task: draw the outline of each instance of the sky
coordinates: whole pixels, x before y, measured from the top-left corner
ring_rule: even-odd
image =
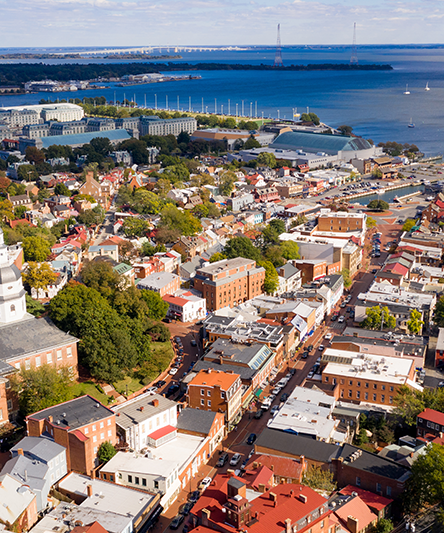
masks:
[[[357,42],[364,44],[442,43],[444,39],[444,0],[192,0],[0,0],[0,15],[2,29],[0,33],[0,48],[17,47],[121,46],[190,45],[273,45],[276,41],[276,25],[281,23],[281,39],[283,44],[350,44],[353,36],[353,22],[357,22]]]

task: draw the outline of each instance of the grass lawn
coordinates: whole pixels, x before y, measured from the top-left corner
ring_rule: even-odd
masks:
[[[128,395],[140,390],[144,385],[137,379],[126,376],[123,380],[113,383],[114,388],[122,395]]]
[[[157,356],[161,357],[162,361],[167,363],[167,367],[174,354],[174,352],[170,341],[165,342],[157,342],[151,344],[151,349],[153,353]]]
[[[71,397],[74,398],[84,395],[89,395],[93,397],[105,405],[108,405],[108,396],[99,390],[97,385],[89,380],[88,382],[78,383],[73,384],[70,388],[71,393]]]

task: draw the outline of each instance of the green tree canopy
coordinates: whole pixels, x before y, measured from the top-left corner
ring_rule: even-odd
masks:
[[[264,166],[268,167],[272,169],[276,168],[276,157],[272,154],[267,152],[263,152],[258,155],[258,156],[256,160],[260,166]]]
[[[422,320],[422,316],[421,312],[415,309],[413,309],[410,314],[410,318],[408,322],[407,321],[407,326],[411,334],[420,335],[424,324],[424,321]]]
[[[262,146],[261,145],[255,138],[253,134],[247,139],[247,140],[244,145],[244,149],[249,150],[255,148],[259,148]]]
[[[101,464],[102,463],[106,463],[115,456],[117,452],[115,448],[111,443],[110,441],[104,441],[99,447],[98,451],[97,452],[97,456]],[[386,532],[382,532],[380,533],[384,533]]]
[[[220,252],[215,252],[210,258],[209,262],[212,263],[225,259],[226,259],[226,255]]]
[[[378,200],[376,199],[370,201],[367,207],[372,210],[375,211],[384,211],[389,209],[389,205],[386,201],[382,200]]]
[[[140,294],[142,299],[147,305],[149,318],[156,320],[161,320],[165,317],[167,313],[169,308],[169,304],[163,300],[161,296],[156,292],[148,290],[141,290]]]
[[[381,329],[381,327],[385,329],[391,329],[393,330],[396,326],[396,318],[390,314],[388,307],[375,306],[366,309],[366,318],[362,321],[361,326],[366,329],[375,330]]]
[[[54,272],[49,264],[45,262],[40,264],[36,262],[30,261],[27,268],[25,273],[22,276],[24,283],[37,290],[44,289],[49,285],[54,283],[57,278],[57,274]]]
[[[294,241],[285,241],[281,243],[282,255],[285,259],[289,260],[294,259],[299,259],[300,257],[298,244]]]
[[[224,253],[228,259],[232,259],[238,257],[242,257],[253,260],[258,261],[262,258],[259,250],[254,246],[249,238],[241,236],[242,237],[235,237],[229,240],[224,249]]]
[[[382,519],[379,519],[376,525],[372,528],[371,533],[390,533],[393,529],[394,528],[393,524],[391,520],[384,518],[380,518]]]
[[[334,491],[336,488],[336,484],[334,481],[334,474],[328,470],[325,470],[320,467],[314,466],[310,466],[304,474],[303,478],[302,483],[312,488],[313,489],[325,491],[329,493]]]
[[[48,256],[50,252],[50,245],[48,241],[41,236],[37,235],[38,236],[29,236],[24,238],[22,244],[24,255],[25,261],[32,261],[41,262],[45,260]]]
[[[150,227],[149,223],[146,220],[134,217],[126,217],[123,223],[122,230],[126,237],[132,238],[135,237],[140,237],[146,234]]]
[[[270,294],[274,294],[274,293],[278,287],[279,283],[279,278],[275,267],[272,262],[268,261],[259,261],[257,266],[262,266],[265,270],[265,276],[263,288],[266,293]]]
[[[301,116],[301,121],[306,122],[312,122],[313,124],[318,125],[320,124],[320,120],[318,116],[315,113],[311,112],[309,113],[303,113]]]
[[[201,222],[188,211],[181,210],[172,205],[168,205],[161,211],[161,221],[160,225],[169,229],[177,231],[181,235],[190,236],[195,234],[201,230]]]
[[[14,392],[19,395],[19,404],[21,413],[25,416],[68,400],[70,396],[69,388],[72,378],[68,367],[55,367],[48,365],[44,365],[38,368],[22,369],[11,378],[11,387]]]
[[[342,268],[341,274],[343,277],[344,286],[347,288],[349,288],[352,284],[353,282],[350,275],[350,271],[348,269],[344,268],[343,270]]]
[[[84,224],[88,227],[95,226],[102,224],[105,218],[105,211],[101,206],[97,205],[93,209],[89,209],[84,211],[79,214],[77,218],[79,223]]]
[[[106,298],[113,297],[121,285],[122,281],[121,277],[113,268],[112,264],[108,261],[104,259],[86,262],[82,269],[81,274],[82,280],[86,286],[97,291]]]
[[[234,184],[237,179],[236,175],[231,171],[225,171],[220,177],[218,186],[220,194],[225,196],[229,196],[233,190]]]
[[[366,225],[368,229],[370,229],[376,227],[377,223],[375,219],[371,217],[367,217]]]
[[[402,229],[403,231],[410,232],[415,225],[416,225],[416,221],[413,219],[407,219],[404,223]]]

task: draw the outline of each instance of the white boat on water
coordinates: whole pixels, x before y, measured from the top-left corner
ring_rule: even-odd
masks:
[[[430,89],[428,85],[428,82],[427,82],[424,90],[426,91],[430,91]]]
[[[406,84],[406,90],[404,92],[405,95],[410,95],[410,91],[408,89],[408,84]]]
[[[415,128],[415,123],[414,125],[413,121],[411,117],[409,124],[408,123],[408,128]]]

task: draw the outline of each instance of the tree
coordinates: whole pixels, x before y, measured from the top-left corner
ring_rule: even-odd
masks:
[[[22,205],[15,208],[14,209],[14,215],[16,220],[20,220],[23,219],[25,213],[29,210],[28,207]]]
[[[9,199],[5,199],[0,197],[0,219],[3,220],[6,218],[12,220],[14,219],[14,215],[13,206]]]
[[[266,293],[270,294],[274,294],[278,287],[279,283],[279,277],[275,267],[272,262],[268,261],[259,261],[257,264],[265,269],[265,276],[263,288]]]
[[[337,128],[341,133],[343,135],[350,136],[353,130],[354,129],[350,126],[346,125],[342,125]]]
[[[30,164],[23,164],[18,167],[17,172],[17,176],[19,180],[27,181],[28,182],[32,181],[36,181],[38,177],[39,176],[35,166]]]
[[[349,288],[352,284],[353,282],[350,276],[350,273],[348,269],[344,268],[341,272],[341,274],[343,277],[344,286],[347,288]]]
[[[160,225],[169,229],[179,232],[179,235],[191,236],[201,230],[201,222],[188,211],[179,210],[178,208],[172,205],[166,205],[161,212],[161,220]],[[157,233],[156,235],[156,240],[158,240]]]
[[[121,276],[114,270],[110,262],[104,259],[100,260],[92,261],[86,263],[82,269],[81,274],[82,280],[86,286],[97,291],[105,297],[109,298],[117,292],[122,282]]]
[[[222,260],[226,259],[226,255],[220,252],[215,252],[210,258],[209,262],[212,263]]]
[[[35,165],[39,165],[45,161],[45,154],[39,149],[33,146],[28,146],[25,150],[25,156],[26,160]]]
[[[45,289],[49,285],[53,284],[57,279],[58,275],[54,272],[49,264],[45,262],[40,264],[34,261],[30,261],[27,268],[26,272],[22,276],[24,283],[37,290],[37,295],[41,289]]]
[[[0,173],[0,193],[5,193],[11,185],[12,184],[11,180],[7,178],[4,174],[5,173]]]
[[[407,219],[404,223],[402,229],[402,230],[406,232],[410,232],[415,225],[416,225],[416,221],[412,219]]]
[[[177,143],[180,144],[184,143],[187,144],[190,142],[190,136],[187,132],[183,131],[178,135],[177,139]]]
[[[115,456],[117,452],[115,448],[111,443],[110,441],[104,441],[100,446],[97,452],[97,456],[101,464],[102,463],[106,463]],[[380,533],[384,533],[386,532],[382,532]]]
[[[38,318],[39,317],[43,315],[46,311],[46,309],[38,300],[34,300],[27,292],[25,296],[26,300],[26,308],[27,312]]]
[[[444,446],[431,443],[427,448],[425,453],[419,456],[413,464],[411,468],[411,475],[406,484],[406,492],[404,501],[408,511],[417,511],[426,505],[430,506],[442,502],[444,498]]]
[[[236,175],[231,171],[226,171],[220,176],[218,188],[221,195],[228,196],[230,195],[234,187],[234,184],[237,179]]]
[[[392,521],[388,519],[382,518],[380,519],[379,519],[376,525],[372,527],[371,533],[390,533],[393,529],[394,527]]]
[[[377,223],[375,219],[371,217],[367,217],[366,225],[368,229],[370,229],[376,227]]]
[[[381,327],[388,329],[394,329],[396,326],[396,318],[390,314],[388,307],[375,306],[366,309],[366,318],[362,321],[361,326],[366,329],[375,330],[381,329]]]
[[[249,150],[255,148],[259,148],[262,146],[261,145],[255,138],[253,134],[251,134],[249,138],[247,140],[244,145],[244,149]]]
[[[319,125],[320,124],[320,120],[318,116],[315,113],[311,112],[309,113],[303,113],[301,116],[301,121],[306,122],[311,122],[315,125]]]
[[[298,244],[294,241],[285,241],[281,243],[282,257],[288,260],[295,259],[299,259],[300,257]]]
[[[375,199],[376,200],[371,200],[368,205],[368,209],[375,211],[383,211],[389,209],[389,204],[383,200],[379,200]]]
[[[334,491],[336,488],[336,484],[334,481],[334,474],[328,470],[323,469],[317,466],[310,466],[306,471],[303,477],[302,484],[311,487],[309,488],[325,491],[329,493]]]
[[[441,296],[438,300],[435,307],[433,318],[436,325],[440,327],[444,327],[444,296]]]
[[[224,253],[228,259],[232,259],[237,257],[241,257],[257,261],[260,261],[261,257],[260,251],[254,246],[249,238],[245,237],[234,237],[228,241],[224,249]]]
[[[139,218],[133,217],[127,217],[124,221],[122,229],[126,237],[139,237],[144,235],[148,230],[150,226],[147,221]]]
[[[57,195],[61,195],[69,197],[70,196],[70,192],[66,185],[62,183],[57,183],[54,189],[54,193]]]
[[[78,215],[77,219],[81,224],[85,224],[87,227],[96,226],[102,224],[105,218],[105,210],[101,206],[97,205],[92,209],[87,209],[83,211]]]
[[[148,317],[155,320],[161,320],[165,317],[167,313],[169,308],[169,304],[163,300],[161,296],[156,292],[148,290],[142,290],[140,293],[141,298],[144,300],[147,305],[148,311]]]
[[[420,335],[422,330],[422,326],[424,325],[424,321],[422,321],[422,316],[421,312],[416,309],[413,309],[410,314],[410,319],[407,323],[407,326],[411,334]]]
[[[41,262],[45,260],[48,256],[50,252],[50,244],[46,239],[41,236],[30,236],[24,238],[22,244],[24,255],[25,261],[32,261]]]
[[[38,368],[21,369],[19,373],[14,375],[11,379],[11,388],[19,397],[19,404],[21,413],[25,416],[68,400],[70,396],[69,387],[71,383],[72,379],[70,371],[68,367],[55,367],[48,365],[44,365]]]
[[[273,228],[279,235],[286,232],[286,227],[285,222],[279,219],[274,219],[270,221],[269,226]]]
[[[257,160],[257,161],[260,166],[265,166],[274,169],[276,166],[276,157],[272,154],[267,152],[263,152],[258,155]]]

